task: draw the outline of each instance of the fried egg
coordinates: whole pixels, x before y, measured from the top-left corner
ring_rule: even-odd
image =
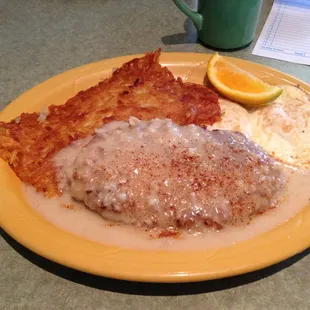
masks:
[[[245,134],[249,138],[252,134],[252,127],[249,114],[245,108],[238,104],[223,98],[219,98],[219,102],[221,109],[222,113],[221,118],[222,118],[220,122],[217,122],[212,125],[207,128],[211,130],[218,129],[237,131]]]
[[[221,129],[239,131],[243,133],[266,150],[271,155],[280,161],[286,164],[298,167],[310,168],[310,95],[298,87],[290,85],[282,85],[283,92],[281,96],[268,106],[258,108],[254,110],[248,110],[237,104],[228,100],[220,99],[220,105],[223,112],[221,121],[214,124],[208,129]]]
[[[270,154],[279,160],[287,164],[291,164],[295,166],[299,166],[310,167],[310,96],[298,87],[287,85],[282,85],[283,94],[272,104],[262,108],[258,109],[251,114],[251,121],[253,130],[251,138],[265,149]]]

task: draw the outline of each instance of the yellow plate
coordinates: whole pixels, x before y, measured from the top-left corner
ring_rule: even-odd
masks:
[[[309,247],[310,243],[310,206],[282,225],[264,234],[233,246],[218,249],[184,252],[174,252],[133,250],[104,245],[83,239],[58,228],[41,217],[28,206],[21,193],[21,183],[6,163],[0,159],[0,223],[4,230],[19,242],[34,252],[60,264],[93,274],[122,279],[153,282],[185,282],[205,280],[231,276],[256,270],[268,266],[285,259]],[[24,112],[38,111],[43,105],[61,104],[81,90],[94,85],[112,73],[112,69],[133,58],[142,55],[135,55],[110,59],[76,68],[52,78],[28,91],[13,102],[0,114],[0,120],[9,121]],[[182,53],[163,53],[161,57],[161,63],[169,67],[174,74],[193,82],[202,83],[206,72],[206,65],[211,55],[204,54]],[[306,91],[310,91],[310,86],[292,77],[267,67],[238,59],[229,59],[242,68],[251,72],[270,84],[298,84]]]

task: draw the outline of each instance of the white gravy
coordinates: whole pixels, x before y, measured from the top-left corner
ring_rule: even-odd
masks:
[[[154,250],[185,251],[225,247],[236,243],[241,242],[268,231],[287,221],[307,206],[309,207],[310,197],[310,176],[310,172],[304,172],[282,166],[287,179],[287,188],[281,203],[274,209],[253,219],[251,223],[245,226],[239,227],[226,227],[220,231],[212,230],[207,231],[199,235],[191,235],[184,233],[181,237],[175,238],[170,237],[157,239],[152,238],[149,231],[147,232],[140,228],[133,227],[122,224],[116,224],[106,221],[98,214],[88,209],[81,204],[72,201],[71,197],[66,194],[58,198],[46,198],[41,193],[37,193],[33,187],[27,185],[23,185],[23,191],[26,199],[29,204],[34,210],[48,221],[60,228],[76,235],[99,243],[126,248]],[[73,208],[68,208],[63,205],[73,205]]]

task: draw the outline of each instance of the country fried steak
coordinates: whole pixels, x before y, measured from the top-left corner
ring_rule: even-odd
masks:
[[[275,206],[280,191],[283,187],[285,180],[278,163],[253,142],[240,133],[219,130],[211,131],[194,125],[180,126],[168,120],[158,119],[144,122],[132,117],[128,122],[114,122],[107,124],[96,130],[96,134],[82,145],[72,145],[60,152],[56,158],[62,184],[72,196],[107,219],[128,224],[172,231],[187,229],[202,231],[206,226],[218,229],[228,225],[247,224],[253,216],[260,214]],[[68,151],[71,155],[68,163]]]
[[[203,127],[210,125],[219,120],[221,112],[218,102],[218,95],[212,90],[205,86],[192,83],[184,83],[180,78],[176,79],[166,67],[162,67],[159,63],[160,49],[152,53],[146,53],[144,57],[134,59],[123,65],[113,73],[111,77],[104,80],[97,85],[79,93],[61,106],[51,105],[48,109],[48,114],[44,116],[39,113],[24,114],[8,123],[0,122],[0,157],[9,163],[13,170],[22,181],[32,185],[39,191],[50,197],[61,194],[61,190],[58,185],[57,175],[53,161],[55,154],[75,140],[92,135],[96,129],[107,123],[114,121],[127,121],[131,115],[143,120],[150,120],[154,118],[169,118],[175,123],[181,125],[194,124]]]

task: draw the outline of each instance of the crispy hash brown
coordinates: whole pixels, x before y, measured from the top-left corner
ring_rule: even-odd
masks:
[[[52,158],[55,154],[73,141],[93,134],[95,129],[108,122],[116,120],[128,120],[131,115],[144,120],[149,120],[153,118],[171,118],[173,122],[181,125],[194,124],[201,126],[210,125],[219,120],[221,111],[218,102],[218,95],[212,90],[205,86],[191,83],[183,83],[180,78],[176,79],[166,67],[162,67],[159,63],[160,49],[152,53],[146,53],[144,57],[134,59],[123,65],[113,73],[112,77],[106,79],[97,85],[79,93],[64,104],[60,106],[53,105],[48,108],[48,115],[42,117],[41,113],[23,114],[18,118],[8,123],[0,122],[0,157],[7,161],[20,179],[25,182],[34,186],[37,191],[43,192],[48,196],[53,196],[61,194],[59,189]]]

